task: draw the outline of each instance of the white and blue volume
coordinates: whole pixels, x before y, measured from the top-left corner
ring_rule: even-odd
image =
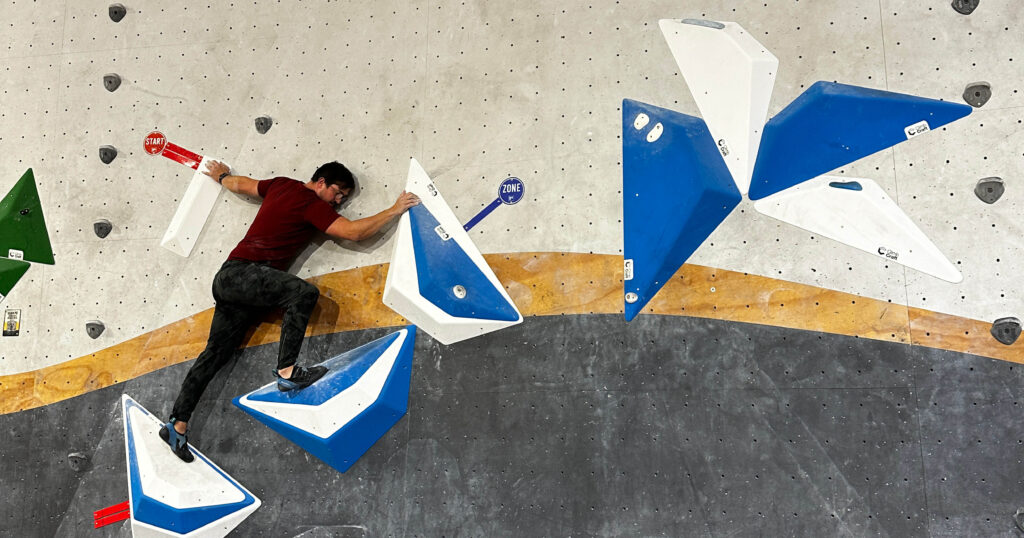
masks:
[[[416,329],[411,326],[332,358],[321,364],[330,370],[313,385],[299,391],[282,392],[272,383],[233,400],[236,406],[340,472],[345,472],[405,414],[407,409]]]
[[[189,447],[196,459],[186,464],[175,456],[158,434],[162,422],[127,395],[122,395],[122,402],[132,534],[136,537],[167,537],[212,538],[225,536],[260,506],[261,501],[193,447]]]

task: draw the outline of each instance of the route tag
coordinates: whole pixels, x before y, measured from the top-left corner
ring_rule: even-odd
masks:
[[[24,255],[23,251],[15,249],[9,249],[8,258],[18,260],[24,260]]]
[[[21,309],[8,309],[4,311],[3,332],[3,336],[18,336],[20,332],[20,325]]]

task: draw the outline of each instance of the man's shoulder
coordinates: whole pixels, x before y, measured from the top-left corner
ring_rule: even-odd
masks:
[[[279,176],[264,180],[274,184],[278,184],[279,183],[283,185],[293,186],[294,185],[301,185],[304,183],[295,179],[283,176]]]
[[[303,187],[304,183],[295,179],[283,176],[279,176],[261,181],[261,190],[269,194],[273,191],[281,192],[288,191],[292,191],[299,187]]]

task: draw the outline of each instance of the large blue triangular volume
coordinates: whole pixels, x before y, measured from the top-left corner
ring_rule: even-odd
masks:
[[[349,351],[322,363],[330,371],[312,386],[296,392],[280,392],[274,383],[234,399],[235,405],[275,431],[339,471],[344,473],[407,412],[416,327],[409,326],[402,330]]]
[[[751,199],[760,199],[895,145],[928,130],[933,130],[970,114],[972,108],[967,105],[829,82],[818,81],[767,123],[764,129],[749,194]]]
[[[623,211],[625,274],[625,318],[631,321],[669,279],[740,202],[741,196],[703,120],[629,99],[623,101]]]
[[[518,312],[492,284],[485,275],[454,240],[443,238],[439,229],[439,222],[423,205],[411,207],[409,213],[420,294],[443,311],[454,317],[507,321],[516,321],[520,319]],[[456,295],[456,290],[460,285],[466,296],[461,298]]]
[[[161,536],[224,536],[260,506],[260,502],[252,494],[198,451],[191,448],[196,460],[187,464],[179,460],[158,436],[161,423],[144,408],[125,394],[122,401],[131,516],[134,535]]]

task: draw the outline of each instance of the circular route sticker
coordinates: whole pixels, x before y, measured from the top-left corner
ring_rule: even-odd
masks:
[[[163,150],[167,142],[166,137],[160,132],[155,131],[148,134],[144,140],[144,148],[147,153],[151,155],[159,155]]]
[[[501,202],[507,205],[511,205],[515,204],[521,200],[525,193],[525,188],[523,183],[519,178],[513,177],[509,177],[502,182],[499,187],[499,198]]]

